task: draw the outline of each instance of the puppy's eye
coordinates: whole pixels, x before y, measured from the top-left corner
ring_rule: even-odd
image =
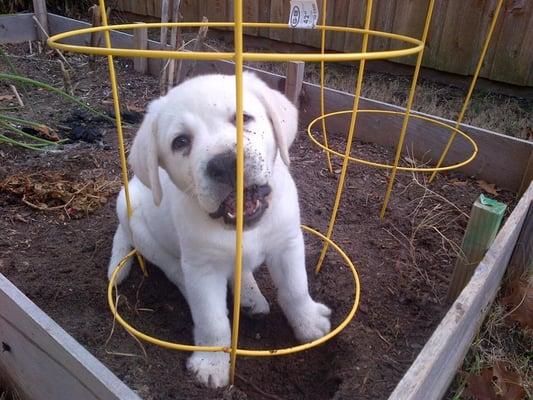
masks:
[[[243,121],[245,125],[250,122],[254,121],[254,117],[251,115],[247,113],[243,113]],[[234,114],[231,120],[232,124],[236,125],[236,114]]]
[[[190,135],[184,134],[182,134],[173,139],[171,146],[173,151],[178,151],[189,148],[191,145],[191,139]]]

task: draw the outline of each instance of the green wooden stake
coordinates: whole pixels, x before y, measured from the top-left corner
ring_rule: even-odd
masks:
[[[458,257],[452,277],[448,293],[448,301],[453,302],[457,297],[468,282],[473,274],[477,266],[482,259],[495,238],[503,218],[507,205],[487,197],[481,194],[474,204],[472,208],[470,217],[461,247],[463,253]]]

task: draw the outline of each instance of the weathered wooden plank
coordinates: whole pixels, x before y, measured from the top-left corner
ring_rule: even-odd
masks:
[[[32,18],[33,14],[16,14],[14,15],[0,15],[0,44],[11,43],[20,43],[29,41],[33,41],[38,39],[36,27]]]
[[[518,192],[519,195],[522,195],[529,186],[533,180],[533,151],[530,155],[529,159],[524,169],[524,171],[521,183]]]
[[[227,6],[226,4],[227,10],[227,21],[232,22],[234,22],[234,1],[232,0],[227,0]],[[231,28],[230,29],[231,31]]]
[[[362,28],[364,25],[364,19],[367,0],[350,0],[348,7],[346,26],[349,27],[353,27]],[[361,50],[362,42],[362,35],[350,33],[345,34],[344,48],[343,52],[358,52]]]
[[[445,1],[435,1],[434,7],[432,21],[428,35],[428,39],[426,43],[426,47],[424,51],[423,66],[434,66],[439,64],[438,56],[439,46],[443,32],[444,23],[443,22],[447,12],[447,8],[451,2]],[[421,34],[419,34],[415,37],[420,38]],[[427,6],[425,8],[427,11]]]
[[[148,43],[148,31],[146,27],[144,27],[134,30],[133,37],[134,43],[134,47],[141,50],[146,50]],[[148,71],[148,62],[146,58],[141,57],[137,57],[133,59],[134,65],[134,70],[141,73],[146,74]]]
[[[183,15],[184,21],[192,22],[196,22],[201,21],[202,16],[198,14],[199,12],[198,0],[181,0],[180,9],[181,14]]]
[[[350,5],[350,0],[333,0],[331,5],[328,17],[328,24],[335,26],[347,27],[348,15],[347,11]],[[345,33],[341,32],[328,32],[328,39],[326,44],[326,48],[330,50],[340,51],[344,51]]]
[[[288,43],[292,43],[292,37],[293,29],[288,29],[288,24],[290,9],[288,1],[280,0],[270,0],[270,18],[271,22],[287,24],[287,28],[270,29],[270,38],[275,40],[282,41]]]
[[[472,73],[479,57],[484,39],[486,35],[490,12],[494,10],[493,1],[474,2],[450,1],[448,6],[446,15],[443,22],[444,28],[440,40],[438,53],[439,67],[446,70],[468,75]]]
[[[140,400],[140,398],[33,303],[0,273],[0,339],[4,347],[0,354],[0,370],[11,380],[24,395],[23,397],[32,400],[44,399],[65,400],[79,399],[112,400]]]
[[[256,0],[244,0],[243,7],[243,14],[245,22],[257,22],[259,19],[259,2]],[[258,33],[258,28],[246,28],[244,32],[245,34],[250,35],[256,36]]]
[[[533,47],[531,44],[533,40],[533,1],[515,1],[513,2],[507,2],[501,13],[491,48],[491,52],[487,54],[487,58],[482,75],[496,77],[500,80],[513,82],[524,85],[533,85],[533,80],[528,80],[528,76],[533,68]]]
[[[399,0],[391,0],[389,1],[377,1],[373,8],[373,14],[371,26],[371,29],[388,32],[393,32],[393,28],[394,18],[396,14],[396,8]],[[371,36],[369,42],[369,50],[374,51],[382,51],[390,48],[390,39]]]
[[[421,38],[428,9],[428,0],[398,0],[397,6],[397,10],[401,10],[392,21],[392,32],[416,38]],[[415,64],[417,55],[412,55],[414,56],[392,59],[392,61],[410,64]],[[396,49],[405,48],[406,44],[399,41],[392,40],[389,45],[389,49]]]
[[[410,368],[390,396],[388,400],[416,400],[439,399],[444,395],[458,368],[461,364],[474,336],[478,330],[497,292],[533,197],[533,184],[524,195],[508,219],[470,281],[443,319]]]
[[[258,0],[259,8],[258,20],[261,22],[270,22],[270,0]],[[270,30],[267,28],[259,28],[258,33],[259,36],[265,37],[269,37]]]
[[[291,62],[287,63],[287,68],[285,84],[285,88],[284,92],[288,99],[297,105],[299,100],[300,95],[303,83],[305,63],[300,61],[301,62]]]
[[[507,269],[507,279],[510,280],[523,277],[526,272],[530,274],[533,268],[533,205],[530,205],[527,215],[521,230]]]
[[[209,2],[205,9],[205,15],[209,21],[216,22],[227,22],[228,20],[227,8],[227,4],[226,0],[213,0]]]

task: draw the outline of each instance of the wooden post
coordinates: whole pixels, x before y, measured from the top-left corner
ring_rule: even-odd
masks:
[[[160,76],[160,95],[165,95],[167,86],[166,85],[167,71],[168,59],[161,59]],[[169,19],[169,0],[161,0],[161,23],[167,23]],[[160,32],[160,50],[167,50],[168,30],[168,26],[162,26]]]
[[[305,63],[301,61],[292,61],[287,64],[285,87],[285,95],[297,106],[303,84],[304,72],[305,67]]]
[[[479,263],[482,259],[495,238],[503,218],[507,206],[503,203],[488,198],[482,194],[474,203],[461,247],[462,253],[457,260],[450,284],[448,295],[448,301],[454,301],[469,281]]]
[[[146,50],[148,43],[148,31],[147,27],[142,27],[133,30],[134,36],[133,41],[134,39],[134,49]],[[134,65],[134,70],[144,74],[148,73],[148,62],[147,58],[143,57],[136,57],[133,59]],[[144,24],[141,22],[136,22],[136,24]]]
[[[507,279],[511,280],[522,277],[526,271],[532,272],[533,266],[533,205],[530,206],[513,252],[508,267]]]
[[[176,64],[178,60],[174,59],[170,59],[168,68],[167,79],[167,92],[174,86],[175,78],[175,70]],[[176,51],[181,40],[177,40],[180,38],[180,29],[177,27],[172,27],[170,35],[170,46],[172,51]],[[171,22],[178,22],[179,18],[179,14],[180,0],[173,0]]]
[[[518,193],[519,197],[520,196],[526,191],[530,184],[533,180],[533,151],[531,151],[528,161],[528,162],[523,175],[521,184]]]
[[[33,0],[33,4],[34,14],[38,20],[42,28],[42,30],[38,28],[37,30],[38,36],[40,41],[44,42],[47,40],[49,32],[48,20],[47,11],[46,7],[45,0]]]
[[[101,19],[100,8],[98,5],[94,5],[89,8],[89,12],[91,19],[92,27],[97,27],[101,25]],[[90,36],[90,47],[99,47],[101,40],[101,33],[97,32],[92,32]],[[91,58],[95,58],[92,55]]]

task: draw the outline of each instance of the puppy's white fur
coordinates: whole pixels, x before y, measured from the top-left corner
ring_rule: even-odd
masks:
[[[232,120],[235,113],[235,76],[208,75],[192,79],[171,90],[166,96],[152,102],[132,146],[129,160],[135,174],[129,185],[133,214],[128,220],[124,190],[119,194],[117,205],[119,224],[113,242],[113,249],[108,271],[109,276],[131,247],[136,247],[144,257],[157,266],[179,287],[190,307],[194,323],[194,340],[197,345],[230,346],[230,328],[226,298],[228,281],[232,283],[235,252],[235,232],[220,220],[209,217],[233,189],[217,183],[206,175],[206,164],[216,155],[235,148],[235,127]],[[269,306],[253,278],[253,270],[265,262],[278,291],[278,301],[299,340],[308,341],[321,337],[330,330],[329,308],[312,300],[308,291],[303,239],[300,227],[300,215],[296,188],[288,169],[288,150],[297,133],[297,109],[280,93],[273,90],[252,74],[244,74],[244,111],[253,118],[245,124],[245,186],[270,184],[272,191],[269,206],[258,223],[243,233],[243,253],[242,306],[254,313],[269,313]],[[188,367],[202,383],[215,387],[228,385],[229,355],[221,352],[195,352],[188,361]],[[184,131],[192,138],[192,144],[187,151],[172,150],[172,140]],[[130,271],[128,264],[118,278],[120,283]]]

